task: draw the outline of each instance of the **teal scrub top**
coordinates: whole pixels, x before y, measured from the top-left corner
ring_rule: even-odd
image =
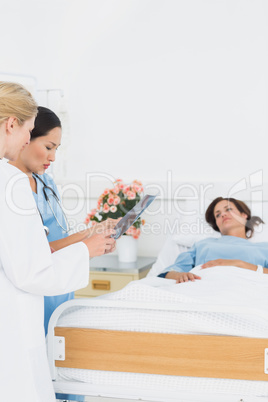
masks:
[[[37,193],[33,192],[34,197],[38,208],[41,215],[43,219],[43,224],[49,228],[48,242],[50,242],[64,238],[69,235],[60,227],[55,218],[45,198],[43,191],[44,184],[37,178],[36,180],[37,184]],[[48,327],[48,323],[51,316],[54,310],[60,305],[64,302],[70,300],[74,298],[74,292],[73,292],[62,295],[54,296],[44,296],[44,321],[45,333],[47,336]],[[49,197],[51,205],[56,216],[58,220],[65,229],[66,227],[64,217],[61,209],[49,189],[46,189],[46,193]],[[58,197],[61,202],[60,196],[55,183],[49,175],[45,173],[39,177],[45,182],[48,187],[51,187]]]
[[[61,225],[58,224],[45,198],[43,190],[44,186],[42,182],[36,178],[37,186],[37,193],[33,193],[36,203],[43,220],[43,224],[49,228],[49,234],[47,237],[49,242],[55,241],[68,236],[67,232],[60,227],[66,228],[66,224],[63,215],[62,210],[49,189],[46,189],[46,193],[50,200],[51,205],[56,216]],[[74,298],[74,292],[73,292],[62,295],[54,296],[44,296],[44,322],[45,334],[47,335],[49,319],[56,308],[63,303]],[[55,183],[49,175],[45,173],[40,177],[47,186],[52,188],[61,202],[60,196]],[[77,395],[56,394],[56,398],[63,400],[63,399],[83,402],[85,397]]]

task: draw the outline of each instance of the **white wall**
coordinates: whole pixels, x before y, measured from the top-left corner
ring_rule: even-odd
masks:
[[[34,75],[37,79],[39,88],[62,88],[69,100],[72,139],[67,166],[68,177],[84,178],[84,171],[102,170],[127,179],[138,178],[142,179],[165,180],[167,170],[171,169],[176,180],[196,180],[200,179],[227,180],[235,178],[263,167],[263,159],[266,155],[264,140],[267,131],[268,47],[268,2],[259,0],[97,0],[23,0],[1,0],[1,34],[2,40],[1,71]]]
[[[160,180],[165,180],[167,169],[171,170],[176,180],[230,180],[263,167],[263,159],[266,155],[264,148],[264,138],[267,131],[268,47],[267,2],[251,1],[123,1],[107,2],[105,7],[92,11],[92,3],[88,3],[81,21],[82,25],[77,35],[74,31],[69,36],[78,39],[82,33],[85,39],[79,51],[72,47],[76,60],[74,70],[77,74],[70,74],[69,88],[72,94],[71,105],[72,109],[80,119],[72,120],[73,133],[70,159],[69,174],[78,177],[83,171],[101,169],[121,177]],[[71,157],[74,153],[81,156],[74,164]],[[86,29],[93,23],[99,30]],[[256,148],[253,156],[252,148],[253,143]],[[76,80],[78,73],[82,79]]]
[[[56,179],[84,185],[87,172],[103,172],[125,180],[140,179],[146,184],[167,183],[171,175],[174,183],[217,183],[219,194],[227,182],[229,187],[258,171],[263,171],[263,183],[267,183],[266,145],[268,96],[268,2],[264,0],[30,0],[2,0],[0,34],[2,38],[0,72],[31,75],[36,77],[38,89],[61,88],[64,92],[69,114],[68,141],[64,142],[65,151],[54,171]],[[157,240],[144,241],[143,253],[155,253]],[[86,211],[76,214],[81,220]],[[43,92],[37,98],[44,103]],[[169,199],[171,194],[164,193],[164,198]],[[66,197],[66,204],[73,197]],[[91,195],[93,205],[95,195]]]

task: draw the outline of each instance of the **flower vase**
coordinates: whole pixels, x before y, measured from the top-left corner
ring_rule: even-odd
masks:
[[[117,244],[118,260],[121,262],[135,262],[137,259],[137,252],[138,240],[133,238],[133,236],[129,235],[123,235],[118,241],[117,239]]]

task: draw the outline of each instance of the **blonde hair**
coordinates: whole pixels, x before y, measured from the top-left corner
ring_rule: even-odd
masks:
[[[0,81],[0,125],[6,120],[10,117],[16,117],[20,126],[27,120],[32,118],[36,116],[38,111],[37,104],[29,91],[21,85],[16,83]]]

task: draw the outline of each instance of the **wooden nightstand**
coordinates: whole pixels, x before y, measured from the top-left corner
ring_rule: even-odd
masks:
[[[113,292],[119,290],[125,286],[131,281],[141,279],[145,277],[156,260],[156,258],[150,257],[138,257],[137,261],[133,263],[125,263],[119,262],[117,256],[113,256],[105,255],[97,258],[93,258],[90,263],[90,269],[89,282],[88,286],[75,292],[75,298],[100,296],[109,292]]]

